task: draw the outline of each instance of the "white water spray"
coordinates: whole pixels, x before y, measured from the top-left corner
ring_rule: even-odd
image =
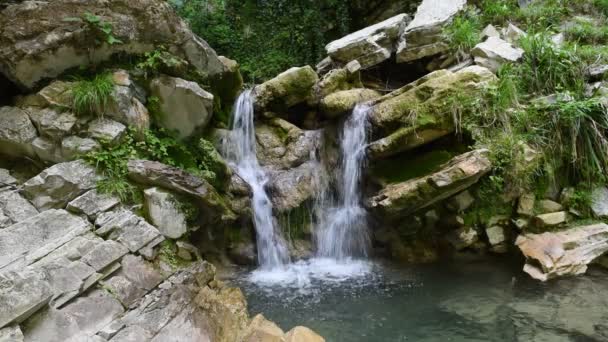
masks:
[[[264,269],[274,269],[289,263],[289,254],[284,240],[280,233],[274,226],[274,221],[272,213],[272,204],[264,188],[268,180],[266,173],[259,164],[256,153],[256,148],[253,101],[250,90],[246,90],[240,95],[235,104],[233,112],[232,130],[229,138],[224,143],[224,154],[231,165],[242,178],[251,186],[253,195],[252,202],[255,230],[256,228],[258,263]]]

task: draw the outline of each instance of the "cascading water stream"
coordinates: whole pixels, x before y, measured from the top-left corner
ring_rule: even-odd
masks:
[[[345,121],[341,138],[341,153],[342,161],[340,174],[341,178],[338,183],[338,200],[336,206],[326,209],[327,200],[318,201],[317,209],[322,214],[317,214],[320,220],[316,235],[318,249],[317,256],[343,260],[347,258],[359,256],[368,256],[369,236],[366,211],[361,204],[361,178],[366,155],[367,133],[369,129],[368,116],[370,106],[366,104],[358,104],[354,109],[350,117]]]
[[[256,153],[256,148],[253,101],[250,90],[244,90],[236,101],[233,112],[231,136],[224,143],[224,154],[231,165],[236,171],[251,187],[253,195],[252,202],[252,207],[256,232],[258,261],[262,269],[273,269],[281,267],[289,262],[289,256],[286,244],[280,233],[274,228],[274,219],[272,213],[272,204],[266,192],[264,187],[268,180],[266,173],[259,164]]]

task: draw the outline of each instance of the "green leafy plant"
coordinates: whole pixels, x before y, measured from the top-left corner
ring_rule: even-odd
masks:
[[[481,24],[478,15],[472,9],[468,9],[465,13],[456,17],[452,22],[452,23],[445,28],[443,34],[446,37],[451,49],[455,52],[461,54],[468,53],[481,39]]]
[[[483,21],[485,25],[490,24],[503,24],[516,13],[519,8],[516,1],[510,0],[483,0],[480,5],[480,7],[482,10],[482,15]]]
[[[78,79],[71,90],[72,92],[72,106],[75,112],[79,114],[95,114],[103,115],[109,101],[114,88],[112,77],[109,73],[103,73],[95,76],[91,79]]]
[[[105,21],[99,16],[89,12],[84,12],[81,18],[73,17],[64,18],[63,20],[69,22],[84,22],[89,28],[93,32],[100,37],[102,41],[110,45],[123,44],[121,40],[114,36],[113,31],[113,25],[109,22]]]

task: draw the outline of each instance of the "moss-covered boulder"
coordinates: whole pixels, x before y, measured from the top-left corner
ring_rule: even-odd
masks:
[[[315,86],[315,95],[316,99],[321,99],[335,92],[357,88],[363,88],[363,85],[361,81],[360,72],[361,66],[356,60],[346,65],[344,68],[334,69],[325,74]]]
[[[368,149],[369,157],[374,158],[381,158],[391,156],[420,146],[452,133],[455,129],[453,114],[455,108],[461,105],[459,96],[473,97],[478,94],[491,82],[496,80],[494,74],[486,68],[475,66],[471,66],[456,72],[445,70],[436,71],[377,100],[370,114],[370,120],[376,132],[381,138],[371,143]]]
[[[482,149],[473,151],[457,156],[444,165],[437,171],[429,175],[403,182],[390,184],[383,189],[376,195],[366,201],[366,206],[378,216],[387,219],[403,217],[448,198],[466,189],[477,182],[480,178],[491,170],[491,163],[488,156],[489,150]]]
[[[328,117],[333,118],[350,111],[359,103],[366,102],[379,98],[381,94],[375,90],[367,89],[352,89],[350,90],[345,90],[330,94],[321,100],[320,107],[323,113]]]
[[[313,89],[318,80],[318,76],[314,70],[308,65],[303,67],[294,67],[280,74],[274,78],[254,88],[254,95],[256,108],[263,109],[272,109],[276,110],[285,109],[301,103],[306,102],[314,97],[314,93]]]

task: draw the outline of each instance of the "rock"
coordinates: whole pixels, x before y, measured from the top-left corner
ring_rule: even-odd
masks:
[[[400,14],[391,18],[348,35],[330,43],[324,48],[333,61],[337,61],[345,64],[354,60],[356,60],[360,63],[361,67],[365,69],[378,64],[390,58],[395,49],[397,41],[409,19],[406,14]]]
[[[17,102],[20,108],[33,107],[45,108],[50,107],[62,109],[71,109],[73,102],[73,98],[72,89],[74,85],[74,82],[67,82],[55,80],[45,87],[33,95],[29,95],[21,99]]]
[[[457,156],[442,166],[440,170],[428,176],[423,177],[399,183],[390,184],[377,194],[366,201],[366,206],[378,216],[385,218],[396,218],[406,216],[456,194],[466,189],[477,182],[480,178],[491,170],[491,163],[488,157],[488,150],[482,149],[473,151]]]
[[[139,55],[157,50],[162,46],[174,56],[185,59],[192,67],[202,74],[212,79],[228,72],[216,54],[205,41],[194,35],[187,25],[178,16],[169,4],[161,0],[145,0],[136,2],[120,0],[108,8],[106,2],[90,3],[81,3],[68,0],[45,2],[19,2],[0,11],[0,26],[6,28],[0,39],[0,46],[4,47],[0,55],[0,71],[9,79],[21,88],[32,89],[43,79],[52,79],[70,69],[77,67],[84,67],[110,60],[115,54]],[[87,12],[99,15],[102,24],[107,23],[111,25],[113,36],[123,42],[119,44],[99,43],[99,32],[84,20],[78,21],[63,19],[79,16]],[[146,11],[153,7],[155,11]]]
[[[447,236],[447,239],[452,245],[456,250],[462,250],[471,246],[475,244],[479,239],[478,234],[476,230],[470,227],[463,227],[449,233]]]
[[[277,171],[273,172],[269,175],[268,190],[273,205],[273,209],[279,212],[286,212],[298,208],[305,202],[314,198],[315,194],[322,190],[319,181],[320,174],[319,173],[322,168],[317,161],[309,161],[297,167],[283,171]]]
[[[595,217],[601,218],[608,217],[608,188],[604,187],[597,187],[592,191],[591,196],[591,209]]]
[[[152,80],[150,84],[151,94],[159,99],[158,110],[155,118],[157,124],[171,132],[176,132],[179,139],[185,139],[193,135],[194,133],[203,128],[209,123],[213,114],[213,109],[214,99],[213,95],[204,90],[196,83],[177,78],[163,75]]]
[[[247,326],[248,322],[246,300],[240,289],[236,288],[232,288],[222,287],[214,291],[208,287],[204,287],[199,292],[195,299],[195,303],[207,313],[210,319],[215,322],[222,322],[222,324],[216,324],[211,335],[217,337],[214,339],[209,339],[215,342],[228,342],[242,340],[238,338],[243,332]]]
[[[239,265],[248,266],[256,265],[258,260],[257,255],[257,251],[255,243],[252,241],[250,242],[240,242],[230,247],[228,251],[229,256],[232,261]]]
[[[493,25],[489,24],[490,25],[487,25],[481,33],[481,37],[482,39],[490,37],[493,37],[500,38],[500,33]]]
[[[92,138],[96,139],[100,141],[109,143],[114,145],[119,143],[120,141],[126,133],[127,129],[125,125],[116,121],[108,119],[100,118],[96,119],[89,123],[88,132]]]
[[[5,342],[22,342],[24,341],[24,337],[22,332],[19,326],[18,325],[14,325],[12,326],[8,326],[2,329],[0,329],[0,341]]]
[[[356,65],[360,65],[356,60],[347,64],[344,68],[334,69],[325,74],[318,83],[314,86],[315,100],[324,98],[333,93],[358,88],[363,88],[359,71],[357,71]],[[350,71],[348,67],[351,67]]]
[[[0,189],[1,189],[6,186],[12,186],[16,184],[17,183],[17,179],[11,176],[9,170],[3,169],[0,168]]]
[[[566,36],[563,32],[561,32],[551,36],[551,41],[555,46],[559,48],[563,47],[566,42],[567,41]]]
[[[107,104],[96,113],[100,117],[107,117],[115,120],[127,126],[134,127],[138,132],[142,132],[150,127],[150,115],[147,108],[144,106],[139,98],[141,92],[130,79],[130,76],[124,70],[118,70],[113,75],[114,88]]]
[[[40,275],[33,272],[20,274],[14,273],[0,273],[0,329],[12,323],[20,323],[48,303],[52,295],[50,291],[49,285]]]
[[[0,190],[0,229],[25,220],[38,214],[38,210],[28,201],[20,195],[17,191],[9,190],[4,191]]]
[[[511,23],[509,23],[507,27],[503,29],[503,34],[504,38],[508,43],[516,45],[519,43],[519,40],[527,35],[524,31],[520,29],[516,26]]]
[[[155,187],[144,190],[145,208],[152,224],[157,227],[163,236],[173,239],[178,239],[188,231],[187,218],[185,214],[180,207],[180,202],[178,198],[169,192],[160,189]]]
[[[57,163],[65,162],[64,156],[62,155],[61,146],[57,144],[48,138],[42,137],[37,137],[32,143],[32,147],[36,155],[40,160],[48,162]]]
[[[316,72],[309,66],[303,67],[294,67],[280,74],[274,78],[254,88],[253,93],[255,100],[255,107],[261,109],[285,109],[310,100],[314,98],[313,89],[318,80]]]
[[[239,64],[235,61],[223,56],[218,57],[224,68],[224,72],[215,77],[211,82],[216,94],[218,94],[224,104],[233,104],[243,87],[243,79],[240,70]]]
[[[71,201],[67,206],[67,210],[68,210],[77,214],[85,214],[90,220],[95,220],[98,214],[108,211],[119,204],[120,200],[112,195],[99,193],[97,190],[91,190]]]
[[[538,215],[534,217],[533,222],[536,227],[541,228],[552,227],[557,226],[566,222],[568,218],[567,212],[563,211],[559,211],[561,212],[557,212],[551,213]]]
[[[129,160],[128,165],[129,177],[135,181],[146,185],[157,186],[199,199],[207,210],[210,217],[218,217],[225,221],[231,221],[236,219],[236,216],[217,192],[207,181],[184,171],[178,168],[172,167],[158,162],[143,160]]]
[[[63,208],[69,202],[86,191],[94,188],[99,177],[95,174],[95,169],[81,160],[57,164],[45,170],[35,177],[29,180],[24,184],[23,191],[25,195],[29,198],[37,209],[41,211],[47,210],[53,208]]]
[[[370,121],[375,131],[386,134],[386,136],[369,144],[367,151],[370,159],[385,158],[406,151],[410,150],[433,141],[449,134],[455,130],[452,107],[446,99],[452,94],[464,91],[468,94],[475,94],[497,78],[488,69],[477,66],[471,66],[456,72],[442,70],[436,71],[377,100],[369,113]],[[411,116],[414,111],[417,115]],[[419,108],[425,108],[422,112]]]
[[[148,291],[154,288],[164,280],[164,278],[154,266],[141,258],[128,253],[122,260],[122,267],[121,271],[125,276],[129,280],[137,286]]]
[[[506,248],[505,244],[506,242],[506,238],[505,229],[500,226],[493,226],[486,229],[485,232],[493,251],[503,253],[501,252],[506,252]]]
[[[86,220],[62,210],[51,209],[8,227],[0,230],[0,271],[9,266],[17,267],[20,265],[27,265],[43,257],[76,236],[83,234],[91,230],[91,226]]]
[[[283,337],[284,333],[275,323],[268,320],[261,314],[255,316],[247,329],[242,342],[283,342],[285,341]]]
[[[293,328],[293,329],[286,333],[285,338],[285,342],[325,342],[325,339],[317,334],[313,331],[306,327],[298,326]]]
[[[475,199],[471,193],[472,192],[468,191],[464,191],[448,200],[447,207],[451,210],[455,212],[462,212],[469,208],[475,201]]]
[[[558,212],[563,210],[563,206],[559,203],[555,202],[551,200],[541,200],[538,205],[541,212],[542,213],[551,213]]]
[[[37,136],[37,131],[26,112],[18,108],[12,107],[0,107],[0,154],[5,154],[11,156],[20,157],[24,156],[31,157],[35,156],[31,144]]]
[[[608,225],[600,223],[591,225],[576,227],[557,232],[546,232],[542,234],[526,234],[518,236],[516,244],[527,259],[524,271],[534,278],[543,281],[562,276],[584,274],[587,269],[587,265],[600,256],[608,250]]]
[[[77,136],[70,136],[65,138],[64,138],[61,144],[61,155],[63,160],[73,160],[93,151],[98,150],[102,147],[97,141],[89,138],[81,138]]]
[[[321,100],[320,107],[321,111],[327,116],[332,118],[350,111],[359,103],[367,102],[378,98],[382,95],[376,91],[369,89],[353,89],[336,92],[329,95]]]
[[[40,135],[45,136],[54,141],[61,141],[62,138],[70,134],[77,122],[77,118],[74,114],[69,112],[61,113],[51,108],[41,109],[30,108],[28,110],[30,118],[37,128]]]
[[[529,193],[522,195],[519,199],[517,210],[518,215],[526,216],[531,217],[529,216],[534,216],[535,202],[535,195],[532,193]]]
[[[590,80],[594,81],[599,80],[603,80],[608,73],[608,64],[603,64],[605,65],[595,65],[588,68],[587,72],[587,76]]]
[[[466,7],[467,0],[423,0],[419,6],[413,20],[409,23],[400,37],[396,53],[397,57],[397,63],[402,63],[420,59],[424,57],[432,56],[444,52],[448,50],[448,45],[444,42],[443,31],[444,26],[450,22],[459,13]]]
[[[497,72],[501,65],[508,63],[518,62],[522,57],[524,52],[523,49],[515,48],[507,42],[497,37],[489,37],[487,40],[475,46],[471,53],[473,55],[476,64],[487,68],[493,72]]]
[[[156,240],[161,234],[155,227],[149,224],[142,218],[127,210],[118,209],[113,211],[107,212],[99,215],[94,224],[99,227],[95,232],[99,235],[103,235],[122,244],[132,252],[136,252],[145,247],[151,242]]]

